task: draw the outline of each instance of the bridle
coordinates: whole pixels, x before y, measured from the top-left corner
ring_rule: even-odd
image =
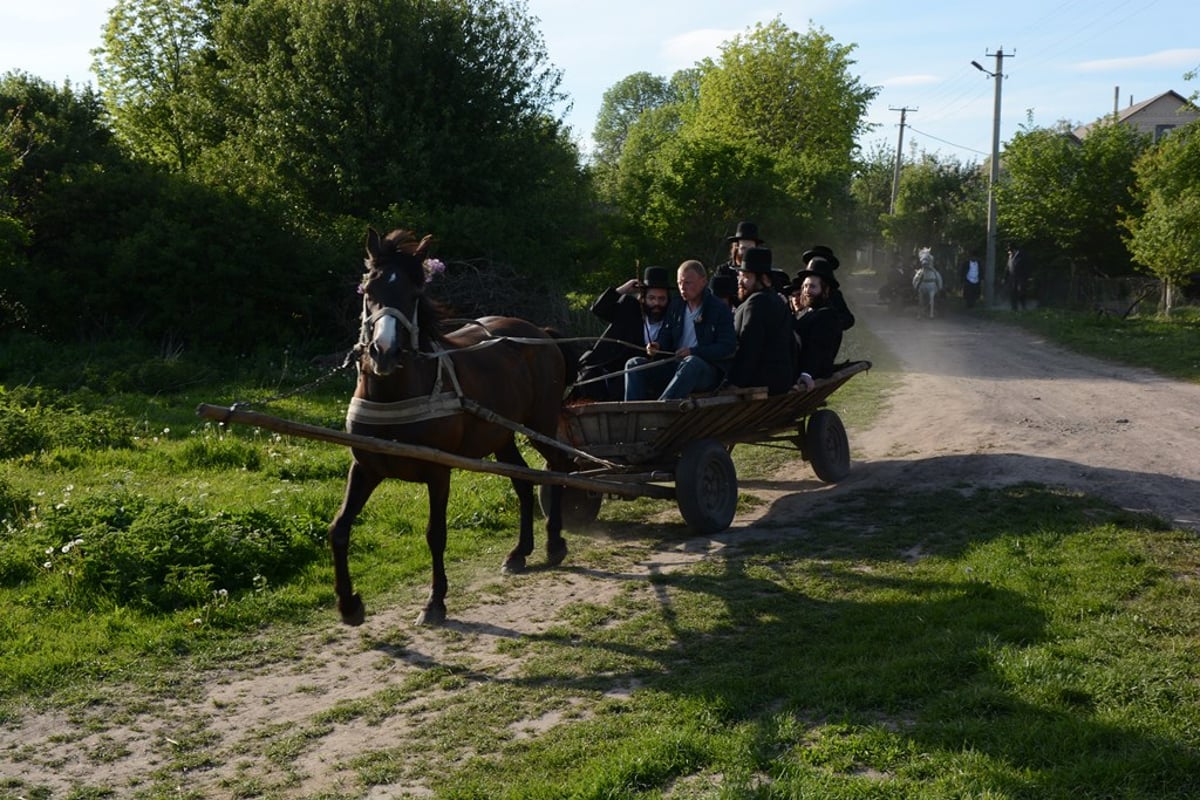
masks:
[[[394,319],[409,333],[411,348],[414,353],[419,352],[419,334],[418,317],[419,297],[414,300],[414,305],[411,317],[407,316],[400,310],[390,306],[383,306],[370,315],[367,314],[367,301],[364,297],[363,320],[359,343],[360,347],[367,347],[371,344],[374,327],[379,320],[388,317]]]

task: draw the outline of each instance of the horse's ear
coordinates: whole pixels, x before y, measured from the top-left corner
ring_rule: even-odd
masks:
[[[422,238],[415,251],[414,255],[420,258],[424,258],[426,251],[433,242],[434,237],[430,234],[428,234]]]
[[[377,256],[381,248],[381,236],[374,228],[369,226],[366,241],[366,249],[369,256],[373,257]]]

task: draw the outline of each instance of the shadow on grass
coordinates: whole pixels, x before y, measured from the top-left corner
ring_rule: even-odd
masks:
[[[966,491],[979,487],[995,487],[1034,483],[1060,487],[1097,497],[1133,513],[1160,515],[1172,525],[1200,532],[1200,480],[1156,473],[1098,467],[1067,460],[1012,453],[994,453],[951,455],[911,460],[902,459],[855,462],[849,476],[839,484],[827,486],[816,480],[777,481],[769,480],[740,482],[743,489],[761,489],[785,493],[757,523],[755,527],[781,527],[804,518],[810,509],[822,509],[831,506],[857,514],[865,525],[877,525],[884,515],[875,512],[881,506],[902,508],[902,496],[927,485],[944,486],[951,482]],[[961,498],[949,501],[961,512],[957,523],[970,526],[973,514],[992,512],[994,502],[1006,503],[1004,499],[990,500],[981,495],[969,502]]]
[[[960,492],[904,493],[864,490],[811,514],[800,527],[782,500],[754,528],[730,531],[713,538],[726,546],[719,557],[650,576],[652,598],[619,624],[567,623],[541,634],[522,637],[529,649],[521,676],[494,680],[535,690],[550,687],[605,695],[635,687],[673,698],[680,707],[704,706],[720,728],[750,730],[759,769],[786,783],[788,773],[816,769],[806,754],[824,730],[874,731],[904,755],[891,764],[906,781],[945,780],[947,774],[971,773],[966,785],[1010,797],[1189,797],[1200,791],[1200,750],[1168,735],[1171,708],[1159,708],[1149,722],[1129,713],[1121,694],[1133,690],[1117,684],[1098,691],[1081,663],[1045,651],[1089,641],[1062,620],[1064,610],[1043,597],[1059,588],[1038,582],[1063,573],[1038,561],[1054,562],[1059,544],[1108,522],[1136,527],[1147,522],[1094,500],[1030,485],[977,492],[968,503]],[[862,752],[852,759],[857,769],[890,770],[887,757]],[[682,528],[667,525],[669,549],[704,542],[671,534]],[[589,576],[634,583],[630,574],[589,569]],[[1113,652],[1077,655],[1077,659],[1115,659]],[[784,734],[784,717],[801,733]]]

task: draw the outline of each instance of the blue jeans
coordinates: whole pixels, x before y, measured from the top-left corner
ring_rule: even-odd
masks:
[[[661,400],[684,398],[695,392],[711,391],[717,388],[723,377],[722,371],[698,356],[689,356],[678,362],[663,362],[655,367],[635,372],[628,372],[625,376],[625,400],[641,400],[652,399],[656,396]],[[649,363],[650,359],[643,357],[635,357],[626,362],[626,370]]]

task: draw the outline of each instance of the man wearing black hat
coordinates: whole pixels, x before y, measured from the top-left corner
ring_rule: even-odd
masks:
[[[794,388],[799,391],[812,390],[815,379],[828,377],[832,374],[834,363],[842,340],[843,324],[839,314],[830,303],[830,298],[838,289],[838,283],[826,258],[815,256],[809,260],[806,269],[799,271],[789,288],[789,294],[799,294],[799,308],[793,326],[797,347],[797,357],[795,372],[798,377]]]
[[[791,337],[791,317],[786,302],[772,285],[771,250],[764,247],[755,247],[746,251],[738,275],[738,291],[740,302],[734,315],[734,326],[738,341],[733,363],[728,376],[728,383],[742,387],[765,386],[772,395],[788,391],[793,385],[793,371]]]
[[[707,273],[702,263],[696,260],[688,260],[681,263],[677,271],[677,285],[682,301],[670,304],[659,340],[646,345],[646,356],[633,358],[626,363],[625,400],[681,399],[695,392],[712,391],[723,381],[736,348],[732,311],[726,302],[716,297],[708,287]],[[655,360],[669,355],[670,360]]]
[[[624,377],[621,373],[628,358],[651,342],[658,340],[669,303],[672,284],[669,269],[659,266],[652,266],[645,269],[642,281],[631,279],[620,286],[607,288],[591,306],[591,312],[609,324],[593,347],[580,357],[577,383],[582,396],[599,401],[616,401],[624,398]]]
[[[714,275],[728,275],[736,277],[737,272],[741,265],[745,251],[752,247],[762,246],[765,242],[760,238],[756,222],[742,221],[737,224],[735,232],[732,236],[726,237],[726,242],[730,248],[729,260],[717,266]]]
[[[826,269],[830,274],[838,268],[840,264],[839,260],[829,246],[817,244],[805,251],[802,255],[804,269],[808,269],[811,259],[819,257],[825,259]],[[829,305],[837,312],[842,324],[842,331],[849,330],[855,324],[855,318],[848,306],[841,291],[835,286],[827,299]]]

